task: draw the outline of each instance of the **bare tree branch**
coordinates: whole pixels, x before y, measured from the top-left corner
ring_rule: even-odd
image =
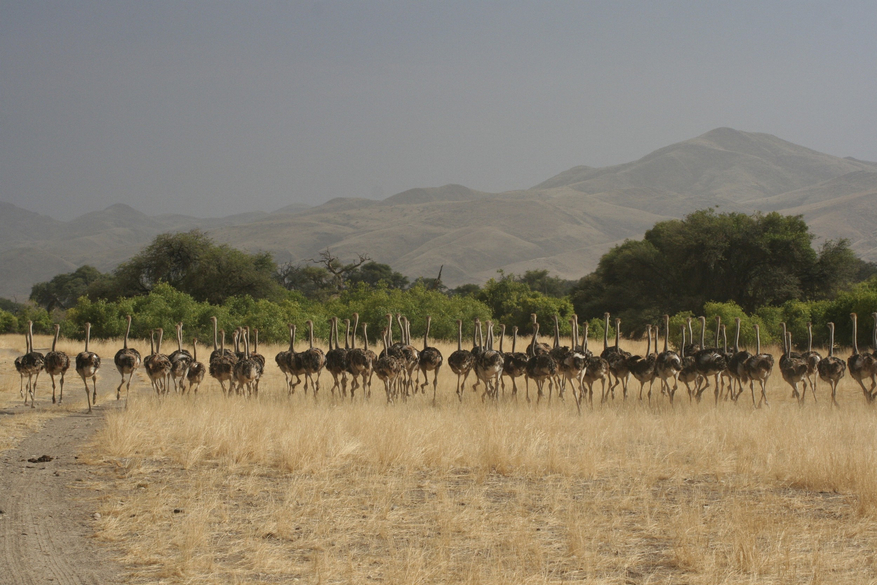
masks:
[[[335,287],[338,291],[346,288],[346,281],[349,275],[371,259],[367,254],[357,254],[357,260],[348,264],[343,264],[338,256],[333,255],[327,246],[326,250],[319,252],[319,259],[308,259],[309,262],[320,265],[332,274]]]

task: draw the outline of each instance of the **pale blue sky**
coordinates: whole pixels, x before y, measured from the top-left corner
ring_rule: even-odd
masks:
[[[877,2],[163,2],[0,2],[0,200],[65,219],[122,201],[150,214],[173,213],[213,216],[252,210],[270,211],[296,201],[314,204],[335,197],[384,197],[409,188],[457,183],[492,192],[529,187],[574,165],[602,166],[632,161],[653,150],[723,126],[770,134],[830,154],[877,161]]]

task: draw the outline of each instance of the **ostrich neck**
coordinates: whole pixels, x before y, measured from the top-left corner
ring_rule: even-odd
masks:
[[[852,339],[853,353],[854,355],[859,353],[858,349],[857,340],[857,322],[856,318],[853,318],[852,325]]]

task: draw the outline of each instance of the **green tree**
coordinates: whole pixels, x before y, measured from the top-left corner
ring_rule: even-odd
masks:
[[[525,284],[533,291],[538,292],[546,296],[561,298],[566,297],[575,284],[575,281],[566,280],[556,276],[550,276],[549,272],[546,268],[545,270],[529,270],[525,272],[523,276],[517,277],[517,280]]]
[[[187,233],[160,235],[146,248],[116,269],[110,279],[99,279],[88,291],[90,297],[112,299],[124,297],[148,295],[159,283],[166,283],[175,289],[186,293],[199,301],[220,304],[228,297],[247,294],[257,298],[282,299],[283,290],[275,281],[276,265],[268,253],[249,254],[225,245],[216,245],[205,233],[195,230]]]
[[[70,273],[56,275],[50,281],[37,283],[33,286],[29,299],[50,312],[56,309],[67,309],[73,306],[79,297],[86,293],[89,286],[103,276],[99,271],[90,265],[85,265]]]
[[[464,284],[449,291],[449,294],[456,296],[477,296],[481,291],[481,287],[476,284],[470,283],[468,284]]]
[[[0,309],[0,333],[16,333],[19,329],[18,319],[10,312]]]
[[[503,275],[498,279],[489,279],[476,298],[487,305],[495,320],[509,327],[518,326],[521,333],[529,333],[533,330],[530,324],[531,314],[536,314],[540,325],[541,334],[546,335],[553,333],[553,322],[555,314],[559,316],[560,331],[562,335],[570,335],[570,329],[568,321],[573,312],[569,299],[549,297],[534,291],[525,283],[519,281],[512,275]]]
[[[824,244],[818,253],[812,246],[812,236],[801,216],[784,216],[778,213],[761,214],[717,213],[710,209],[695,212],[680,220],[659,222],[638,241],[629,240],[611,250],[602,257],[595,272],[580,280],[571,294],[576,311],[586,318],[596,317],[606,310],[621,315],[625,333],[641,330],[645,323],[654,323],[662,313],[674,314],[686,310],[702,311],[706,302],[734,302],[749,314],[760,307],[780,305],[790,300],[806,300],[830,297],[854,278],[859,264],[844,240]]]
[[[357,270],[351,272],[347,280],[351,284],[362,282],[372,286],[376,286],[380,283],[385,283],[387,287],[392,288],[402,289],[407,287],[409,282],[408,278],[402,274],[393,270],[389,265],[370,261],[360,266]]]

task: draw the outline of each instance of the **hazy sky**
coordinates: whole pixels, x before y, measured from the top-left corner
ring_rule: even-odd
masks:
[[[150,214],[173,212],[212,217],[252,210],[271,211],[293,202],[314,204],[336,197],[384,197],[409,188],[457,183],[491,192],[529,187],[574,165],[602,166],[632,161],[653,150],[723,126],[770,134],[830,154],[877,161],[877,2],[449,2],[227,2],[37,2],[0,2],[0,200],[65,219],[122,201]]]

